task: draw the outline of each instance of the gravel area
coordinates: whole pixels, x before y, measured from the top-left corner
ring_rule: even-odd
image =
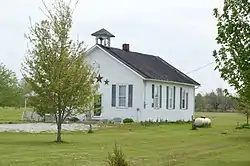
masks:
[[[26,124],[0,124],[0,132],[27,132],[31,133],[48,132],[57,132],[57,126],[56,124],[48,123],[30,123]],[[83,124],[74,123],[70,124],[62,124],[62,130],[65,131],[86,131],[89,129],[89,125]],[[94,130],[95,129],[98,127],[96,125],[92,125]]]

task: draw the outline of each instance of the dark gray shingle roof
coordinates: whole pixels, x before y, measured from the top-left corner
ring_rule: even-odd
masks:
[[[102,45],[98,45],[102,48],[116,58],[135,71],[142,76],[147,79],[153,79],[167,81],[171,81],[183,83],[191,84],[199,86],[200,84],[191,78],[174,67],[168,63],[158,56],[149,55],[135,52],[127,51],[125,51],[121,49],[109,47],[106,47]]]
[[[105,29],[103,28],[100,30],[99,30],[96,32],[90,35],[95,36],[101,36],[112,37],[116,37]]]

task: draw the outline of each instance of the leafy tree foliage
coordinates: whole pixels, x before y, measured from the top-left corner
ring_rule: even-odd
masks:
[[[57,143],[61,142],[61,125],[66,118],[76,113],[89,111],[93,106],[94,96],[98,87],[94,82],[94,78],[96,75],[92,68],[86,61],[86,54],[85,56],[86,49],[82,42],[78,41],[73,41],[70,37],[70,32],[72,25],[72,16],[74,9],[71,8],[71,3],[68,4],[62,0],[55,0],[53,6],[52,10],[47,7],[45,3],[44,4],[46,9],[44,13],[48,17],[30,28],[30,31],[27,37],[31,45],[28,51],[28,54],[23,65],[22,71],[24,79],[30,86],[33,94],[29,99],[32,106],[40,113],[51,113],[55,115],[58,130],[57,135]]]
[[[21,96],[20,97],[20,106],[24,107],[25,106],[31,106],[29,103],[29,102],[28,98],[31,93],[31,88],[29,84],[24,80],[26,79],[21,79],[19,82]]]
[[[214,15],[217,20],[218,35],[216,39],[217,42],[221,47],[213,52],[217,65],[215,69],[221,73],[221,77],[225,80],[232,86],[233,86],[238,93],[241,101],[241,105],[244,105],[245,111],[247,111],[248,106],[245,105],[250,103],[250,0],[225,0],[224,3],[223,11],[220,13],[218,9],[214,9]]]
[[[246,124],[249,125],[250,111],[249,112],[250,108],[250,105],[249,100],[242,96],[240,96],[242,97],[237,100],[241,100],[239,103],[238,107],[241,113],[243,113],[246,117]]]
[[[17,78],[16,77],[15,73],[8,69],[5,65],[1,64],[0,65],[0,107],[15,107],[19,106],[20,102],[20,90]]]
[[[237,109],[237,105],[238,101],[237,98],[234,97],[224,92],[223,91],[221,88],[217,88],[215,93],[214,91],[213,91],[204,95],[198,93],[195,98],[196,111],[215,111],[219,112],[234,111]]]

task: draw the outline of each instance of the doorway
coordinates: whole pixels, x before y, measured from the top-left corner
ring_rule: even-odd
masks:
[[[95,96],[94,107],[94,116],[101,116],[102,108],[102,94],[99,94]]]

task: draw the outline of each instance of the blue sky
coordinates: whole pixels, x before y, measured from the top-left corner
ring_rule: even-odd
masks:
[[[116,36],[111,42],[111,46],[116,47],[121,47],[123,43],[130,43],[130,50],[156,55],[161,57],[185,73],[196,69],[213,61],[212,52],[216,47],[216,21],[213,16],[213,8],[217,7],[221,8],[223,4],[223,0],[154,0],[104,0],[80,0],[74,14],[74,23],[72,31],[72,35],[75,39],[78,36],[89,47],[95,44],[95,40],[90,34],[102,28],[105,28]],[[29,20],[30,15],[33,23],[45,18],[39,7],[43,7],[41,0],[24,0],[20,1],[12,0],[7,1],[0,1],[0,41],[1,49],[0,62],[6,64],[8,68],[16,72],[18,77],[21,78],[20,68],[27,48],[27,41],[24,37],[24,33],[28,33]],[[229,88],[230,93],[233,89],[229,87],[227,83],[222,80],[218,72],[214,71],[215,63],[203,69],[189,74],[188,75],[203,85],[196,91],[205,93],[218,88]],[[44,0],[49,6],[52,0]]]

